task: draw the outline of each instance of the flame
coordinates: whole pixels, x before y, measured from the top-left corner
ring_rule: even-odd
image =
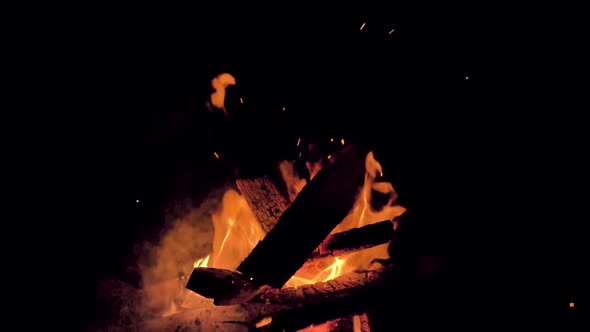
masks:
[[[210,267],[230,269],[234,270],[247,256],[258,242],[264,238],[265,234],[248,205],[244,197],[234,190],[228,190],[223,197],[221,209],[213,215],[214,230],[213,249],[211,254],[198,259],[194,262],[194,267]],[[332,233],[340,232],[350,229],[385,220],[391,220],[405,212],[405,208],[396,204],[397,195],[391,183],[375,181],[384,172],[371,151],[366,158],[365,165],[366,171],[364,184],[356,201],[348,216],[334,229]],[[302,285],[331,280],[343,274],[355,271],[371,269],[375,258],[385,259],[389,257],[387,250],[388,244],[382,245],[338,257],[326,258],[308,262],[286,283],[285,287],[295,287]],[[291,162],[282,162],[279,167],[293,200],[307,183],[304,179],[299,179]],[[376,210],[371,206],[373,192],[378,192],[383,195],[389,195],[389,201],[383,206]],[[321,162],[308,164],[312,178],[321,168]]]
[[[295,168],[294,163],[286,160],[279,163],[279,169],[283,179],[287,186],[289,197],[289,201],[291,202],[295,199],[297,195],[307,183],[305,179],[300,178]]]
[[[246,201],[244,197],[234,190],[229,190],[224,195],[222,199],[222,206],[221,210],[212,215],[214,227],[213,248],[209,267],[229,269],[235,270],[251,251],[258,242],[263,239],[265,234]]]
[[[321,158],[320,160],[316,162],[306,161],[306,166],[308,170],[310,175],[310,179],[312,179],[315,177],[322,167],[323,164]]]
[[[211,80],[211,85],[214,90],[210,97],[211,103],[216,107],[220,109],[225,109],[224,104],[226,93],[227,86],[228,87],[236,84],[236,80],[231,74],[227,73],[222,73],[217,76]]]
[[[208,267],[208,263],[211,255],[207,255],[206,257],[198,259],[194,262],[194,268],[201,267]]]

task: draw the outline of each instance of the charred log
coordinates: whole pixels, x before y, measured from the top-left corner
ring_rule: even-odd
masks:
[[[364,313],[381,300],[380,296],[388,289],[394,286],[399,278],[399,272],[392,266],[387,266],[374,271],[363,273],[351,273],[327,282],[322,282],[293,289],[289,288],[278,291],[274,290],[261,295],[253,301],[260,301],[266,298],[268,310],[272,310],[279,302],[283,304],[280,310],[273,313],[272,330],[289,331],[296,331],[311,325],[316,325],[339,318],[350,319],[352,315],[361,315],[361,331],[370,331],[368,319]],[[303,293],[302,299],[292,292]]]
[[[329,235],[313,253],[310,257],[312,259],[328,256],[337,256],[387,243],[391,240],[393,232],[393,223],[388,220],[376,223],[367,225],[342,232]]]
[[[268,307],[260,314],[267,315],[274,314],[310,305],[322,305],[353,297],[362,296],[374,290],[378,290],[387,284],[396,271],[394,265],[390,265],[370,271],[349,273],[325,282],[319,282],[298,287],[291,287],[280,289],[269,289],[250,300],[247,304],[264,304]]]
[[[269,232],[277,222],[280,216],[288,208],[288,201],[286,197],[281,191],[277,180],[272,176],[264,176],[253,178],[237,178],[236,185],[246,200],[249,206],[265,232]]]
[[[214,299],[214,304],[219,305],[223,305],[246,302],[259,293],[266,287],[255,283],[248,277],[239,272],[224,269],[212,268],[195,268],[192,273],[185,287],[207,298]]]
[[[269,232],[263,240],[259,242],[246,259],[238,266],[237,270],[250,277],[257,283],[261,285],[268,285],[275,288],[281,288],[289,279],[305,262],[331,231],[346,217],[353,205],[359,189],[363,184],[365,172],[364,164],[368,150],[363,147],[350,145],[332,159],[332,163],[326,165],[322,169],[310,183],[306,185],[293,202],[279,218],[278,222]]]
[[[248,302],[236,305],[222,306],[203,306],[195,293],[187,297],[185,309],[173,315],[148,322],[143,330],[166,331],[196,331],[211,330],[204,327],[214,326],[215,330],[232,331],[253,331],[258,322],[266,320],[272,320],[270,324],[283,326],[288,329],[303,328],[312,324],[319,324],[333,319],[363,314],[379,301],[384,294],[390,294],[388,290],[397,288],[399,277],[399,269],[393,265],[388,265],[375,270],[362,273],[357,272],[346,274],[326,282],[320,282],[295,288],[269,289],[265,290]],[[190,304],[191,299],[197,301],[195,305]]]

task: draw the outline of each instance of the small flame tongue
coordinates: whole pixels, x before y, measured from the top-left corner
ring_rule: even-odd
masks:
[[[208,263],[211,255],[207,255],[205,258],[201,258],[196,260],[194,263],[194,268],[201,267],[208,267]]]

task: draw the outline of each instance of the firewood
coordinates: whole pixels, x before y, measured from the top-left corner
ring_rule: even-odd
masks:
[[[239,272],[216,268],[195,268],[186,286],[189,289],[204,297],[214,299],[214,303],[220,305],[224,305],[244,302],[262,291],[264,288],[253,280]],[[342,232],[329,235],[326,239],[311,256],[310,260],[331,256],[335,256],[360,250],[387,243],[391,238],[393,230],[393,225],[391,221],[386,220],[384,221],[355,228]]]
[[[297,197],[279,218],[278,222],[236,269],[245,275],[253,278],[254,282],[280,289],[305,262],[331,231],[344,219],[351,209],[364,180],[365,174],[365,161],[368,151],[364,146],[350,144],[342,151],[334,156],[329,164],[324,166],[309,184],[304,187]]]
[[[214,304],[219,305],[223,305],[245,302],[269,286],[260,285],[253,282],[251,276],[250,278],[239,272],[224,269],[214,268],[195,268],[192,273],[185,287],[204,297],[214,299]]]
[[[280,216],[288,208],[288,201],[284,194],[282,194],[277,180],[273,177],[268,175],[252,178],[240,178],[236,179],[236,185],[246,200],[249,206],[265,232],[269,232],[274,227]]]
[[[337,256],[387,243],[391,240],[393,229],[393,223],[388,220],[367,225],[342,232],[331,234],[327,237],[315,251],[311,254],[310,259],[315,259],[327,256]]]
[[[320,324],[332,320],[353,315],[361,315],[379,300],[384,291],[395,284],[399,277],[397,269],[392,265],[372,271],[363,273],[350,273],[326,282],[321,282],[296,288],[286,288],[278,291],[272,290],[260,295],[253,302],[266,301],[266,310],[263,314],[268,315],[271,310],[275,324],[286,330],[298,330],[313,324]],[[368,325],[366,321],[364,325]]]
[[[361,273],[355,272],[346,274],[326,282],[320,282],[295,288],[273,289],[267,289],[246,303],[224,306],[202,306],[202,297],[193,293],[187,297],[185,306],[188,308],[169,316],[141,323],[142,330],[149,331],[201,331],[205,330],[234,331],[252,331],[258,322],[265,320],[282,324],[291,328],[300,328],[334,319],[362,313],[379,301],[382,294],[387,294],[386,290],[391,287],[396,287],[399,279],[399,272],[396,266],[388,265],[375,270]],[[191,305],[190,301],[194,301],[199,304]]]

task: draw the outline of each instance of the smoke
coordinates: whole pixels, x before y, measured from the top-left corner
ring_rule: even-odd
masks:
[[[97,303],[100,313],[93,331],[140,329],[142,324],[154,319],[176,312],[188,290],[185,289],[186,281],[192,271],[194,260],[212,252],[214,233],[214,216],[220,213],[224,196],[229,190],[229,186],[225,186],[212,191],[199,206],[188,206],[184,203],[179,204],[168,210],[166,224],[155,242],[145,242],[136,246],[138,258],[136,264],[128,269],[138,271],[141,277],[140,287],[136,288],[120,280],[113,278],[102,281],[97,290]],[[209,304],[207,299],[203,298],[203,305]]]
[[[147,243],[143,246],[143,252],[138,263],[142,281],[142,305],[145,312],[163,312],[169,310],[172,303],[180,297],[184,291],[186,279],[191,273],[195,259],[205,256],[212,251],[214,234],[213,217],[221,207],[222,199],[228,188],[222,187],[212,191],[199,206],[191,209],[182,216],[173,219],[169,224],[160,234],[159,240],[155,244]],[[176,211],[168,211],[173,214]]]

